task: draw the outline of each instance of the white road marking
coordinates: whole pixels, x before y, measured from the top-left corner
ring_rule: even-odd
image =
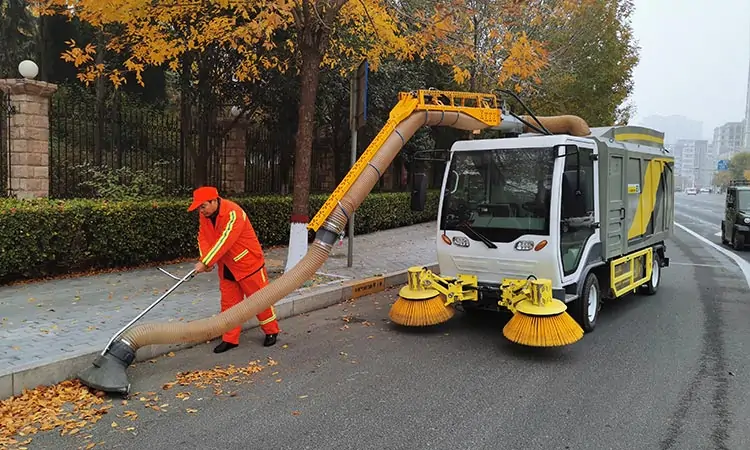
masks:
[[[670,266],[674,265],[685,266],[703,267],[718,268],[724,268],[725,266],[720,265],[706,264],[688,263],[684,263],[674,262],[670,261]]]
[[[721,231],[719,231],[715,233],[714,236],[719,237],[721,237],[721,233],[722,235]]]
[[[739,267],[745,277],[748,287],[750,287],[750,263],[749,263],[734,253],[714,243],[692,230],[674,221],[674,224],[705,244],[709,246],[733,260]]]

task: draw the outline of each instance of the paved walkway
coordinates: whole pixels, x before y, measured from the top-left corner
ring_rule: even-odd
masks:
[[[17,371],[20,367],[64,358],[66,353],[101,350],[112,335],[176,282],[155,268],[148,268],[115,273],[39,282],[24,285],[0,287],[0,375]],[[353,267],[347,267],[347,240],[340,246],[336,245],[320,272],[340,278],[362,278],[402,270],[411,266],[436,262],[435,241],[435,223],[432,222],[359,236],[355,236]],[[176,290],[143,318],[140,322],[187,321],[211,316],[219,311],[219,297],[216,271],[194,278]],[[286,256],[286,248],[280,247],[265,252],[271,276],[283,269]],[[175,275],[182,276],[192,268],[192,262],[162,267]]]

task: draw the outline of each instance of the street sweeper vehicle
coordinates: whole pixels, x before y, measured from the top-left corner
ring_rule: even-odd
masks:
[[[427,90],[402,92],[386,123],[307,226],[317,234],[303,259],[271,283],[232,308],[213,316],[188,322],[132,324],[194,274],[180,276],[173,287],[112,337],[94,363],[78,375],[80,380],[89,387],[113,393],[129,393],[130,385],[126,371],[141,347],[157,344],[198,343],[208,341],[242,324],[298,289],[319,270],[337,241],[343,238],[346,224],[401,149],[421,126],[445,126],[467,131],[492,130],[507,138],[457,143],[453,148],[441,198],[438,239],[441,268],[440,277],[420,269],[410,270],[409,284],[391,310],[392,321],[404,325],[425,325],[449,319],[455,306],[471,303],[479,307],[505,307],[516,313],[511,322],[531,328],[510,338],[525,345],[558,345],[579,340],[584,330],[566,313],[566,302],[590,294],[592,287],[610,282],[615,297],[643,285],[653,292],[658,286],[658,272],[651,269],[665,263],[663,241],[671,227],[672,183],[663,170],[673,162],[659,147],[661,136],[644,129],[615,128],[591,132],[586,122],[575,116],[538,117],[502,111],[495,94]],[[608,183],[599,185],[600,170]],[[573,301],[573,312],[585,309]],[[526,136],[533,130],[545,136]]]
[[[580,339],[582,332],[594,330],[603,299],[614,299],[635,292],[654,294],[659,286],[662,268],[668,266],[665,241],[672,233],[674,201],[672,168],[675,160],[663,147],[663,134],[650,128],[628,126],[592,128],[587,135],[532,133],[503,138],[459,141],[452,146],[445,171],[439,203],[436,240],[440,276],[418,266],[409,270],[409,285],[403,288],[389,315],[394,322],[409,326],[433,325],[452,318],[454,306],[470,312],[507,309],[517,314],[504,327],[504,336],[517,343],[540,346],[566,345]],[[424,183],[415,183],[411,208],[421,210],[425,196]]]

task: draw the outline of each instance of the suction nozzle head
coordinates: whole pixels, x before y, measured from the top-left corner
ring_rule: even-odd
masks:
[[[126,371],[127,367],[131,364],[135,357],[135,352],[129,345],[122,341],[116,341],[112,345],[106,352],[95,360],[92,365],[80,373],[78,377],[83,384],[91,388],[110,393],[125,394],[129,393],[130,385]]]

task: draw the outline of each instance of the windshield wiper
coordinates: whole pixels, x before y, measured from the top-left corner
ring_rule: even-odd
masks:
[[[480,240],[489,248],[498,248],[493,242],[483,235],[477,231],[467,222],[463,222],[458,225],[471,233],[474,237]]]

